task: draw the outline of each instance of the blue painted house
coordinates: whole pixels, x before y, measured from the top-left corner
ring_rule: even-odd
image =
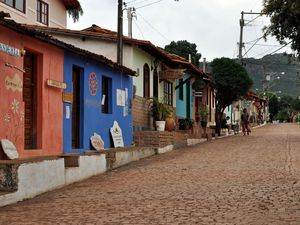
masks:
[[[64,61],[64,81],[67,85],[63,98],[64,102],[63,119],[63,153],[81,153],[92,149],[90,138],[95,133],[99,134],[103,139],[105,148],[114,148],[110,130],[116,120],[122,130],[124,146],[133,144],[133,132],[131,106],[130,107],[133,91],[132,75],[136,73],[125,67],[119,65],[102,56],[82,50],[81,54],[77,54],[73,51],[66,51]]]
[[[178,88],[176,92],[176,115],[181,118],[193,118],[192,114],[193,112],[193,106],[194,98],[192,92],[192,82],[190,81],[192,76],[188,74],[185,74],[182,78],[176,81],[176,86],[178,86]],[[182,84],[182,85],[179,84],[183,83]]]

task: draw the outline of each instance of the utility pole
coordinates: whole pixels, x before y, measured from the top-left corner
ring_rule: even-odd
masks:
[[[117,43],[117,63],[120,65],[124,64],[123,63],[123,39],[122,41],[123,33],[123,0],[118,0],[118,26]]]
[[[245,25],[244,17],[244,13],[242,10],[241,14],[240,25],[240,35],[239,50],[239,63],[242,64],[242,49],[244,44],[243,43],[243,29]]]
[[[243,39],[243,30],[244,26],[246,26],[260,16],[264,15],[266,13],[259,12],[261,13],[251,12],[246,12],[242,11],[241,13],[240,26],[240,34],[239,49],[239,53],[238,57],[239,59],[239,63],[242,64],[242,59],[243,55],[242,54],[242,50],[244,46]],[[253,19],[246,23],[245,24],[244,15],[258,15],[257,17]]]
[[[132,38],[132,23],[133,17],[137,16],[135,14],[135,8],[133,7],[128,7],[127,11],[128,25],[128,34],[129,38]]]

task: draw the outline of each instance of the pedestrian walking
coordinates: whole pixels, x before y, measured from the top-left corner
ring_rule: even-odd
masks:
[[[251,131],[249,127],[249,115],[246,108],[244,108],[241,117],[242,130],[245,137],[246,133],[248,136]]]

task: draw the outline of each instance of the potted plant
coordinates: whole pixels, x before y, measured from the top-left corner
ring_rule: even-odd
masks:
[[[156,129],[159,131],[164,131],[165,129],[165,119],[172,114],[172,110],[156,97],[154,97],[148,99],[151,113],[156,125]]]
[[[179,129],[182,130],[188,130],[192,128],[194,121],[192,119],[188,118],[182,118],[178,120]]]
[[[207,108],[204,106],[202,106],[199,113],[200,115],[201,128],[202,126],[203,128],[207,126],[208,112]]]

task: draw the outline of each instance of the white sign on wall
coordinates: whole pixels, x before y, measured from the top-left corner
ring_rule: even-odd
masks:
[[[1,139],[1,145],[4,152],[10,160],[11,159],[18,159],[19,157],[19,155],[15,146],[12,142],[7,139]]]
[[[99,150],[104,150],[104,141],[103,141],[101,136],[99,134],[95,133],[94,134],[91,138],[90,138],[92,146],[96,149],[94,150],[101,151]]]
[[[117,121],[114,121],[113,127],[110,130],[112,137],[114,145],[115,148],[120,147],[124,147],[123,137],[122,135],[122,131],[120,127],[119,126]]]
[[[124,90],[118,89],[117,90],[117,105],[120,106],[124,107],[126,102],[126,94]]]

